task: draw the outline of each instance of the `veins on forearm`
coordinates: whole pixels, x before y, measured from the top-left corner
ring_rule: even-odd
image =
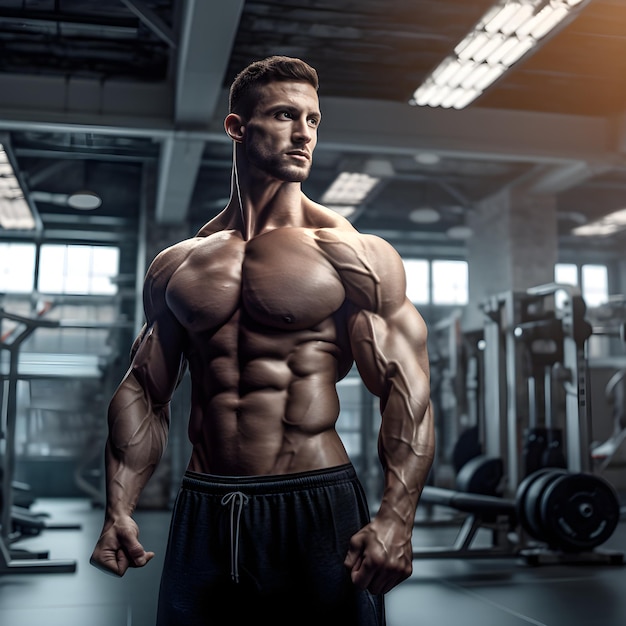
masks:
[[[401,363],[387,358],[377,342],[375,333],[372,328],[367,340],[370,344],[375,365],[384,384],[380,395],[382,422],[379,437],[379,455],[385,474],[385,491],[382,499],[393,513],[404,521],[408,512],[406,508],[410,509],[415,506],[429,468],[432,455],[426,441],[422,442],[422,426],[428,406],[424,407],[419,395],[411,392],[411,387]]]
[[[127,390],[118,392],[118,396],[112,401],[109,413],[110,432],[109,437],[109,449],[116,468],[112,480],[125,490],[128,485],[123,484],[129,480],[126,469],[142,481],[147,479],[160,459],[166,444],[169,424],[169,406],[154,407],[139,385],[134,385],[127,381]],[[129,397],[124,398],[127,393],[131,393]]]

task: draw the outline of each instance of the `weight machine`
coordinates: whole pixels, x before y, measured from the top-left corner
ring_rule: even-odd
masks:
[[[585,317],[586,307],[578,289],[570,285],[546,284],[520,292],[510,291],[492,296],[481,305],[485,315],[482,390],[483,405],[479,430],[483,454],[469,461],[459,472],[456,491],[425,486],[422,498],[426,503],[447,506],[467,514],[452,548],[414,551],[414,558],[505,557],[523,556],[531,563],[596,562],[623,564],[623,554],[596,550],[614,532],[620,517],[619,499],[612,485],[602,478],[591,474],[591,421],[586,350],[586,343],[593,329]],[[491,531],[491,546],[474,548],[477,531],[482,528]]]
[[[589,472],[591,466],[590,447],[591,425],[586,354],[585,347],[593,329],[585,318],[586,306],[577,287],[553,283],[534,287],[522,292],[510,291],[495,295],[482,304],[486,318],[484,330],[485,345],[484,416],[484,447],[486,456],[504,458],[505,493],[513,494],[524,477],[543,466],[565,466],[570,472]],[[526,450],[521,445],[522,435],[526,435]]]

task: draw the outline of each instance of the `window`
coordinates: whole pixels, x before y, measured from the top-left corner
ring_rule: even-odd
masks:
[[[33,280],[35,265],[35,245],[30,243],[0,243],[0,293],[29,293],[33,291]]]
[[[119,249],[115,247],[104,246],[43,244],[41,248],[39,280],[39,291],[43,293],[55,293],[93,295],[112,295],[117,293],[117,285],[112,279],[118,275],[119,265]]]
[[[555,282],[559,284],[578,285],[578,267],[574,264],[557,264],[555,267]]]
[[[606,265],[588,264],[580,266],[580,282],[579,279],[579,267],[575,264],[557,264],[555,267],[555,282],[565,284],[580,286],[583,299],[588,307],[594,307],[599,305],[608,301],[608,274]]]
[[[595,307],[608,301],[608,278],[607,267],[603,265],[589,265],[582,265],[582,294],[586,304],[589,307]]]
[[[464,305],[468,303],[468,265],[466,261],[448,260],[435,260],[431,262],[425,259],[403,259],[407,280],[407,297],[413,304]]]
[[[411,302],[415,304],[427,304],[430,300],[429,293],[430,289],[429,270],[429,261],[420,259],[408,259],[403,261],[405,268],[407,283],[406,295]]]
[[[468,265],[466,261],[443,260],[437,260],[432,262],[433,304],[440,305],[464,305],[468,303]]]

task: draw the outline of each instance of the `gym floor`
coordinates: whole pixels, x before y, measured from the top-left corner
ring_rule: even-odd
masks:
[[[413,576],[387,595],[388,626],[450,625],[481,626],[623,626],[626,622],[626,566],[606,563],[531,565],[522,559],[504,557],[481,559],[433,559],[429,558],[415,559]],[[102,512],[83,499],[50,499],[35,502],[30,511],[44,513],[48,529],[11,545],[33,553],[47,552],[49,559],[76,562],[76,571],[72,573],[39,572],[35,574],[0,574],[0,625],[10,626],[154,626],[156,597],[170,516],[169,511],[139,511],[137,517],[144,545],[158,554],[145,569],[129,571],[123,579],[108,576],[88,565],[88,559],[101,527]],[[451,546],[459,528],[451,523],[416,524],[414,541],[415,549]],[[626,520],[622,519],[614,533],[596,552],[618,555],[626,551]]]

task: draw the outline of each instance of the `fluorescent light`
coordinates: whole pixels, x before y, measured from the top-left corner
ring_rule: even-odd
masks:
[[[501,60],[502,64],[509,67],[519,60],[522,57],[535,45],[535,41],[530,37],[523,38],[525,39],[516,40],[515,46],[504,54]]]
[[[420,106],[429,104],[431,96],[438,90],[438,86],[432,81],[423,84],[414,94],[415,103]]]
[[[414,156],[414,160],[418,163],[425,165],[433,165],[438,163],[441,161],[441,157],[437,153],[424,152],[420,152]]]
[[[446,235],[451,239],[460,240],[465,240],[470,239],[473,235],[473,230],[469,226],[463,225],[457,225],[451,227],[446,231]]]
[[[461,85],[466,90],[471,88],[489,71],[490,67],[487,63],[483,63],[474,67],[472,72],[464,79]]]
[[[488,71],[475,85],[475,89],[482,93],[486,87],[493,83],[498,78],[506,71],[507,67],[503,65],[496,65],[498,66],[491,67]]]
[[[102,202],[101,198],[94,192],[89,190],[81,190],[69,195],[67,199],[67,205],[78,210],[93,210],[101,206]]]
[[[442,62],[435,72],[433,72],[432,78],[435,83],[442,86],[448,84],[449,79],[456,74],[461,67],[461,63],[449,56],[444,62]]]
[[[8,229],[31,230],[37,226],[32,212],[29,205],[24,196],[23,190],[13,168],[6,150],[4,146],[0,142],[0,228]]]
[[[482,62],[495,51],[506,42],[507,38],[501,34],[494,34],[473,54],[472,59],[477,62]]]
[[[481,66],[481,64],[477,64],[470,61],[461,64],[459,69],[448,81],[449,86],[456,87],[464,83],[467,78],[472,75],[475,70]]]
[[[464,96],[454,103],[454,108],[459,110],[462,109],[469,104],[479,96],[482,92],[477,89],[470,89],[465,92]]]
[[[520,40],[514,37],[507,37],[486,59],[487,63],[493,65],[501,62],[503,58],[507,56],[510,52],[518,47],[520,43]]]
[[[411,211],[408,216],[409,220],[416,223],[423,224],[430,224],[438,222],[440,219],[440,215],[438,211],[431,207],[421,207]]]
[[[501,6],[497,12],[484,26],[484,30],[490,33],[496,33],[501,30],[503,26],[509,22],[522,7],[522,4],[518,1],[512,1]]]
[[[322,204],[343,205],[358,205],[364,201],[367,196],[378,183],[381,179],[369,175],[365,173],[355,172],[342,172],[325,192],[321,200]]]
[[[528,3],[520,6],[507,22],[503,24],[499,31],[508,36],[515,33],[520,26],[532,18],[535,8],[532,4]]]
[[[465,93],[466,93],[464,89],[459,87],[452,90],[442,101],[440,106],[443,108],[449,108],[456,104],[457,101],[461,100]]]
[[[455,48],[455,52],[458,58],[464,60],[471,59],[476,52],[489,41],[489,35],[482,32],[472,32]],[[442,63],[446,63],[445,59]]]
[[[547,5],[542,11],[547,13],[540,23],[534,26],[534,27],[530,34],[536,39],[541,39],[566,17],[568,14],[570,9],[568,5],[555,6],[551,5]]]
[[[579,236],[607,236],[626,229],[626,209],[621,209],[592,222],[577,227],[572,230],[572,234]]]
[[[430,97],[429,105],[435,107],[440,105],[449,94],[452,90],[451,87],[445,86],[439,86],[439,89]]]
[[[453,54],[449,55],[440,63],[414,92],[411,104],[421,106],[463,108],[477,97],[510,67],[521,59],[544,37],[562,23],[565,18],[577,11],[589,0],[500,0],[482,18],[470,32],[455,46]],[[468,92],[460,91],[459,87]]]

